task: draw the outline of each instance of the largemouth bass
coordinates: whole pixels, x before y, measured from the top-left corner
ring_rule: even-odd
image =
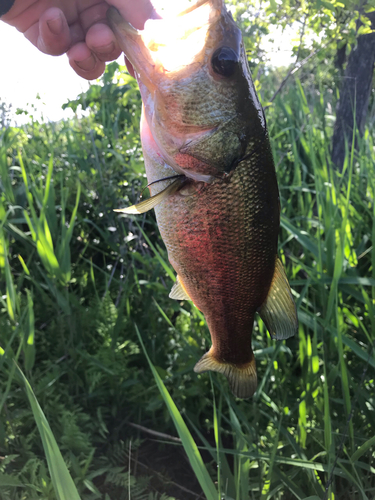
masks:
[[[276,254],[280,217],[279,195],[273,159],[264,114],[254,88],[240,31],[222,0],[200,0],[175,17],[147,21],[144,30],[136,30],[113,9],[108,11],[108,19],[122,49],[134,67],[143,100],[141,135],[147,176],[150,186],[151,198],[122,211],[126,213],[142,213],[154,207],[161,235],[167,249],[169,261],[177,273],[177,280],[169,296],[178,300],[189,299],[204,313],[212,340],[212,347],[195,366],[195,372],[215,371],[225,375],[235,396],[245,398],[252,396],[257,386],[256,366],[251,341],[255,312],[259,313],[272,338],[280,340],[294,335],[298,325],[295,305],[282,264]]]

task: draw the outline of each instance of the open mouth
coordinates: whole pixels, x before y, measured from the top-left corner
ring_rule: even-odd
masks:
[[[223,0],[199,0],[181,12],[159,19],[147,21],[143,30],[137,30],[122,18],[116,9],[110,8],[107,15],[109,22],[117,37],[122,49],[135,68],[141,79],[147,85],[147,80],[151,85],[150,78],[152,70],[154,80],[159,75],[168,75],[194,63],[198,63],[203,60],[210,27],[220,17],[223,7]]]

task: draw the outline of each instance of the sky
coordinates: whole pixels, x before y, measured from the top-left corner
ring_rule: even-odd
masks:
[[[34,104],[38,110],[35,115],[39,117],[42,112],[45,118],[54,121],[72,116],[72,110],[62,110],[61,106],[70,99],[75,99],[78,94],[87,90],[89,83],[75,74],[70,67],[66,56],[52,57],[41,53],[15,29],[0,21],[0,101],[5,101],[12,104],[13,113],[18,108],[30,110],[30,105]],[[290,53],[285,47],[291,47],[291,37],[296,35],[290,33],[271,34],[276,40],[276,44],[271,46],[274,52],[270,52],[271,64],[275,66],[287,65],[291,62]],[[21,115],[13,118],[18,125],[28,120],[26,116]],[[283,50],[277,51],[277,45],[283,46]],[[123,65],[123,57],[121,56],[118,61]],[[35,99],[38,93],[41,100]]]
[[[54,121],[71,115],[71,110],[62,111],[61,107],[67,100],[76,98],[79,93],[87,90],[88,82],[76,75],[70,67],[66,56],[54,57],[40,53],[24,36],[15,29],[0,21],[0,99],[12,104],[14,110],[18,108],[27,109],[28,104],[36,102],[38,107],[43,113],[45,118]],[[41,101],[36,101],[37,93],[41,96]],[[16,120],[22,123],[22,118],[17,116]]]

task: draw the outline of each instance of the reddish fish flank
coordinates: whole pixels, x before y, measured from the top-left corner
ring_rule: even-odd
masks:
[[[197,44],[200,50],[175,64],[161,40],[158,54],[158,34],[167,29],[169,20],[149,21],[144,32],[135,31],[112,10],[109,17],[120,44],[135,68],[144,104],[141,132],[148,181],[152,182],[176,175],[175,179],[163,180],[151,186],[151,199],[122,211],[139,214],[154,207],[161,235],[168,251],[168,257],[177,274],[177,280],[169,296],[177,300],[192,300],[205,316],[212,340],[212,347],[195,366],[196,373],[211,370],[224,374],[228,379],[232,392],[240,398],[250,397],[256,389],[257,377],[251,341],[255,312],[259,313],[273,338],[284,339],[294,334],[297,328],[296,312],[290,288],[281,263],[277,256],[277,241],[279,226],[279,197],[275,171],[264,115],[253,86],[240,31],[220,0],[201,1],[186,14],[179,16],[180,30],[191,33],[183,43]],[[153,33],[152,51],[147,43]]]

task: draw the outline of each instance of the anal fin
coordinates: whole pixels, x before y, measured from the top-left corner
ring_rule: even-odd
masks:
[[[199,373],[207,371],[214,371],[225,375],[228,380],[230,388],[235,397],[245,399],[250,398],[254,393],[257,387],[257,379],[256,366],[254,356],[248,363],[241,365],[237,365],[217,360],[212,353],[212,349],[206,353],[194,367],[194,372]]]
[[[266,299],[258,311],[260,316],[264,322],[272,338],[279,340],[287,339],[295,334],[298,328],[298,322],[296,308],[288,281],[282,264],[279,258],[276,258],[276,262],[274,274],[268,294]]]
[[[176,300],[192,300],[189,296],[178,275],[177,274],[176,281],[173,286],[169,295],[169,298]]]

